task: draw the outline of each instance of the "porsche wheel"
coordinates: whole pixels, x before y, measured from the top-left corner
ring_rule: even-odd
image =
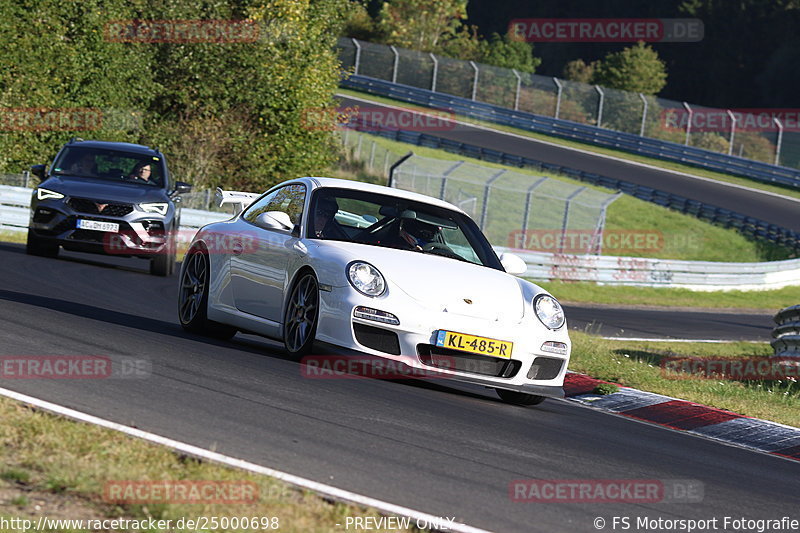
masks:
[[[495,389],[497,394],[504,402],[516,405],[527,406],[536,405],[541,403],[545,400],[545,396],[540,396],[502,389]]]
[[[310,351],[315,338],[319,313],[319,288],[315,275],[308,272],[301,275],[293,287],[288,300],[284,318],[284,344],[288,352],[294,355],[304,355]]]
[[[209,269],[208,257],[202,250],[194,248],[185,257],[186,264],[182,274],[179,290],[179,304],[178,309],[179,319],[183,328],[188,331],[223,339],[228,339],[234,336],[237,330],[229,326],[212,321],[207,318],[208,295],[210,274]]]

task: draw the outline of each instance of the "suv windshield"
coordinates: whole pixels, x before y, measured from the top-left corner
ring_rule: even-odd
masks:
[[[162,166],[160,158],[144,154],[94,148],[78,147],[66,147],[55,162],[52,175],[65,175],[89,178],[96,178],[114,180],[123,180],[127,182],[160,187],[163,186]]]
[[[323,188],[316,191],[313,197],[309,219],[307,236],[312,239],[335,240],[393,248],[437,255],[503,270],[495,253],[475,223],[468,217],[458,212],[424,203],[369,192],[334,188]]]

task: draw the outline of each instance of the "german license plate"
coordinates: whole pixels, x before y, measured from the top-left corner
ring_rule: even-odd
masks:
[[[510,358],[513,347],[513,343],[505,341],[443,330],[438,330],[436,340],[436,346],[451,349],[495,357],[506,358]]]
[[[98,221],[79,219],[77,221],[77,228],[82,229],[116,233],[119,232],[119,224],[117,223]]]

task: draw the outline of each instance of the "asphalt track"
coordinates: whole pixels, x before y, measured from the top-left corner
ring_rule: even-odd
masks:
[[[690,176],[580,151],[522,136],[459,123],[452,129],[439,129],[427,133],[444,138],[530,158],[548,163],[594,173],[672,193],[751,216],[796,231],[800,231],[800,205],[798,201],[741,188],[733,187],[715,181],[698,179]],[[388,107],[383,104],[373,102],[367,103],[339,94],[342,105],[348,107],[359,106],[374,109]]]
[[[717,519],[720,531],[723,517],[773,519],[788,516],[798,520],[797,481],[800,477],[800,463],[716,443],[561,401],[549,400],[534,408],[515,407],[496,401],[491,390],[434,380],[390,381],[367,379],[320,380],[302,377],[302,364],[287,357],[274,343],[256,337],[240,335],[225,343],[183,333],[175,318],[177,279],[147,276],[143,261],[69,254],[57,260],[25,256],[20,245],[1,244],[0,249],[0,356],[71,355],[125,356],[149,360],[153,369],[147,376],[130,379],[25,380],[0,378],[0,386],[110,420],[438,516],[454,516],[470,525],[494,531],[591,532],[596,517],[603,517],[611,531],[612,517],[663,519]],[[519,503],[508,497],[512,480],[529,479],[602,479],[690,480],[703,486],[702,501],[693,503]],[[329,531],[345,530],[330,523]]]

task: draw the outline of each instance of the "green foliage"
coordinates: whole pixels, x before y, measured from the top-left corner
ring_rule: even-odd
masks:
[[[592,83],[611,88],[649,95],[658,94],[666,84],[667,74],[664,62],[659,59],[657,52],[643,42],[640,42],[619,52],[609,54],[596,66],[592,80]]]
[[[607,395],[615,393],[619,391],[619,386],[615,384],[611,383],[601,383],[594,388],[592,392],[596,394],[603,395]]]
[[[3,0],[0,4],[0,37],[5,47],[0,62],[0,106],[13,108],[34,107],[63,108],[86,107],[139,113],[141,129],[120,129],[119,124],[106,124],[90,131],[16,131],[0,133],[0,171],[16,172],[52,157],[60,144],[73,135],[106,140],[124,140],[156,145],[166,153],[178,178],[202,186],[234,186],[262,189],[280,180],[302,174],[320,173],[337,157],[330,131],[303,127],[303,119],[310,109],[331,109],[339,78],[339,63],[332,49],[348,11],[348,0],[232,0],[192,4],[176,0],[91,0],[65,3],[54,0]],[[159,42],[118,43],[104,32],[110,22],[137,20],[248,20],[258,25],[257,39],[241,42],[182,42],[178,39],[163,39]]]
[[[436,51],[441,42],[456,35],[460,30],[467,15],[467,0],[393,0],[389,2],[384,2],[378,17],[378,26],[384,34],[384,41],[389,44],[426,52]]]
[[[591,83],[596,65],[596,61],[588,64],[581,59],[577,59],[567,63],[563,70],[562,76],[567,80],[583,83]]]
[[[502,37],[495,32],[488,40],[482,42],[482,52],[480,62],[505,68],[516,69],[522,72],[533,73],[540,64],[542,59],[533,57],[533,47],[530,43],[520,40],[512,38],[510,34],[503,35]]]

